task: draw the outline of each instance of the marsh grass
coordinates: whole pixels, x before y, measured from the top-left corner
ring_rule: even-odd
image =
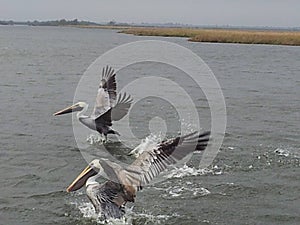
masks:
[[[70,27],[82,28],[91,29],[111,29],[120,30],[132,28],[128,26],[123,26],[107,25],[67,25]]]
[[[187,37],[189,41],[200,42],[230,43],[257,44],[287,45],[300,46],[300,32],[286,31],[266,31],[244,30],[236,30],[214,29],[199,29],[177,28],[141,28],[137,27],[133,28],[132,27],[121,30],[122,33],[130,34],[142,36],[153,36],[176,37]]]

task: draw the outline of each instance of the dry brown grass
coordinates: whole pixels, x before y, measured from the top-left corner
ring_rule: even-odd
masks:
[[[94,29],[112,29],[121,30],[130,28],[131,27],[124,26],[120,26],[104,25],[68,25],[71,27],[81,28]]]
[[[177,37],[187,37],[190,41],[201,42],[233,43],[256,44],[288,45],[300,46],[300,32],[284,31],[265,31],[243,30],[235,30],[213,29],[199,29],[177,28],[137,28],[128,28],[121,31],[123,33],[132,34],[142,36],[154,36]]]
[[[125,29],[121,31],[123,33],[136,35],[141,36],[156,36],[175,37],[193,37],[199,34],[199,29],[178,28],[154,28],[136,27],[130,27],[132,28]]]

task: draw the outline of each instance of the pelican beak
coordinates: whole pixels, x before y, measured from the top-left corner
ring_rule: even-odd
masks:
[[[88,166],[80,173],[80,174],[72,183],[67,189],[67,192],[70,192],[75,191],[83,187],[88,179],[89,178],[97,174],[97,173],[92,167]]]
[[[57,112],[53,114],[54,116],[61,115],[73,112],[80,111],[84,108],[80,106],[81,105],[75,104],[71,106]]]

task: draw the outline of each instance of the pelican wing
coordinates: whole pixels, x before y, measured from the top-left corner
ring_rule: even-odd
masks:
[[[155,177],[170,165],[175,163],[196,150],[201,151],[205,150],[208,144],[210,132],[206,132],[199,134],[199,132],[195,132],[190,134],[183,136],[167,140],[162,142],[155,148],[145,150],[131,165],[126,168],[124,168],[120,165],[107,160],[102,160],[101,163],[105,173],[111,182],[118,183],[122,186],[123,191],[113,198],[114,200],[122,204],[128,201],[134,202],[135,197],[138,190],[142,189],[143,186],[147,184]]]
[[[95,104],[94,110],[91,117],[97,119],[107,112],[111,109],[110,101],[108,92],[104,89],[99,87],[96,99]]]
[[[135,189],[138,190],[151,181],[155,177],[160,173],[166,169],[168,165],[174,164],[178,161],[182,159],[186,156],[195,151],[203,151],[207,147],[209,139],[210,132],[206,132],[199,134],[199,132],[195,132],[184,136],[178,137],[161,142],[158,147],[150,150],[144,151],[126,170],[127,182],[135,186]]]
[[[105,112],[103,113],[95,119],[96,127],[97,125],[102,126],[112,126],[112,122],[111,113],[112,109],[110,108]]]
[[[106,89],[109,95],[110,100],[112,105],[113,103],[116,99],[116,88],[117,90],[116,80],[115,78],[116,74],[113,68],[108,66],[107,66],[103,68],[102,73],[102,79],[100,83],[99,87],[102,88]]]
[[[110,67],[107,66],[103,68],[102,75],[102,79],[100,83],[95,102],[94,110],[92,114],[92,117],[96,119],[98,118],[108,111],[112,106],[116,98],[116,85],[115,74],[114,70]]]
[[[132,173],[136,173],[136,176],[140,176],[139,171],[131,171],[130,168],[128,170],[123,168],[122,166],[116,163],[112,162],[108,160],[103,160],[102,158],[101,163],[101,165],[105,173],[107,178],[112,182],[118,184],[120,184],[122,188],[122,191],[118,192],[118,195],[114,197],[114,202],[119,205],[121,205],[128,201],[133,202],[134,202],[135,194],[137,190],[136,187],[139,184],[135,182],[134,185],[132,180],[128,179],[128,175],[127,174],[128,172]]]
[[[117,101],[115,105],[112,109],[112,113],[111,117],[113,121],[117,121],[122,119],[128,112],[131,105],[133,101],[132,97],[128,94],[124,93],[123,95],[121,94],[118,95]]]
[[[123,190],[121,184],[110,181],[106,181],[103,185],[99,185],[95,186],[91,189],[87,189],[87,194],[89,198],[94,206],[98,214],[100,212],[105,219],[112,218],[121,218],[124,214],[123,205],[125,201],[122,197]],[[100,208],[104,209],[106,210],[100,210],[102,209]]]

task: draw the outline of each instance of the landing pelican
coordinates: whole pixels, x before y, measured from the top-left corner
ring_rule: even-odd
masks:
[[[125,168],[115,163],[102,159],[96,159],[89,163],[89,164],[71,184],[67,189],[67,192],[72,192],[81,188],[85,185],[88,198],[92,203],[96,212],[100,214],[102,218],[106,219],[115,218],[121,218],[124,214],[124,207],[127,202],[134,202],[137,191],[150,182],[156,176],[167,168],[167,166],[175,163],[194,151],[203,151],[207,146],[209,140],[210,132],[206,132],[199,134],[199,132],[195,132],[184,136],[174,138],[161,142],[156,148],[147,149],[130,165]],[[110,179],[101,185],[95,180],[101,176],[104,176]]]
[[[104,134],[106,141],[108,134],[120,134],[109,127],[112,126],[112,121],[117,121],[123,118],[127,114],[133,100],[130,95],[124,94],[119,94],[117,100],[116,99],[117,94],[116,91],[116,81],[115,77],[116,75],[113,69],[107,66],[108,67],[103,68],[102,75],[102,79],[100,83],[96,99],[94,110],[91,116],[84,115],[88,108],[88,104],[84,102],[79,102],[71,106],[57,112],[53,114],[54,116],[61,115],[73,112],[78,112],[77,117],[80,122],[89,128],[97,131],[101,134]]]

